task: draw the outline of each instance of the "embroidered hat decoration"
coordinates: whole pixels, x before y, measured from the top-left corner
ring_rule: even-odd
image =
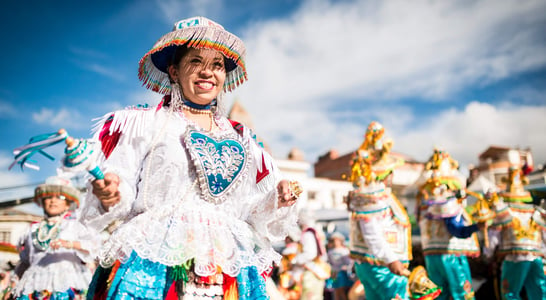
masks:
[[[224,91],[231,91],[248,79],[245,63],[246,50],[242,41],[235,35],[227,31],[219,24],[205,17],[198,16],[176,22],[172,31],[162,36],[146,54],[140,59],[138,75],[144,86],[153,91],[163,94],[170,94],[171,88],[167,69],[175,53],[177,47],[182,46],[192,47],[198,49],[212,49],[220,52],[225,56],[226,79],[224,85]]]

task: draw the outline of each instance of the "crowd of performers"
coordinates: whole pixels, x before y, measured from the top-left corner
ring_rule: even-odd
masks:
[[[475,299],[468,258],[481,257],[488,261],[500,263],[500,276],[493,275],[498,282],[487,299],[521,299],[522,292],[529,299],[546,299],[546,265],[544,259],[546,248],[546,205],[534,205],[529,192],[524,190],[525,178],[518,152],[509,153],[510,166],[503,190],[491,190],[484,194],[466,191],[464,178],[459,172],[458,163],[444,150],[435,148],[418,183],[416,217],[421,235],[421,244],[424,257],[424,266],[416,266],[411,273],[407,268],[412,256],[409,216],[388,186],[388,178],[401,162],[389,154],[393,141],[384,138],[384,128],[378,122],[371,122],[368,127],[363,144],[356,153],[352,166],[350,179],[354,187],[348,196],[348,208],[351,213],[350,251],[355,263],[355,271],[366,292],[366,299]],[[467,206],[469,195],[477,199],[475,204]]]
[[[147,88],[165,95],[162,102],[155,107],[144,105],[108,113],[97,123],[95,136],[87,143],[76,143],[63,132],[52,138],[32,142],[32,146],[16,152],[16,161],[24,166],[30,153],[44,153],[39,147],[51,140],[66,140],[68,150],[62,172],[35,189],[35,200],[44,210],[44,219],[32,225],[19,242],[20,260],[14,271],[14,284],[8,284],[2,296],[20,299],[265,299],[276,296],[286,299],[323,299],[328,295],[336,300],[355,299],[362,295],[367,299],[474,299],[471,273],[467,257],[497,256],[500,266],[499,299],[518,299],[523,288],[528,299],[546,299],[546,280],[543,262],[546,237],[546,209],[529,203],[533,200],[523,188],[524,180],[519,159],[513,158],[505,190],[475,195],[478,199],[475,211],[466,211],[465,200],[468,196],[456,162],[444,151],[435,149],[419,185],[417,216],[425,264],[409,268],[412,257],[411,225],[408,213],[389,188],[389,178],[403,162],[391,155],[392,141],[385,139],[382,124],[370,122],[363,144],[356,151],[349,178],[355,188],[346,196],[351,225],[348,237],[336,232],[327,238],[308,215],[298,213],[295,204],[301,191],[298,182],[284,178],[271,157],[248,128],[225,117],[221,97],[246,81],[245,48],[241,40],[213,21],[200,16],[178,21],[172,31],[161,37],[139,62],[139,77]],[[72,186],[67,174],[87,169],[91,174],[83,207],[79,209],[79,191]],[[273,243],[287,241],[281,255],[273,247]]]

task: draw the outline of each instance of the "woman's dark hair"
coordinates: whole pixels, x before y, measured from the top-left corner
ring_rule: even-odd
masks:
[[[178,66],[183,57],[186,55],[189,49],[187,45],[183,44],[184,45],[177,46],[167,66],[167,71],[170,66]],[[232,70],[236,67],[235,62],[234,62],[223,55],[224,61],[224,65],[226,69],[226,73]]]
[[[170,61],[168,66],[170,67],[172,65],[178,66],[181,60],[188,51],[188,47],[185,45],[180,45],[182,46],[177,46],[172,57],[171,61]]]

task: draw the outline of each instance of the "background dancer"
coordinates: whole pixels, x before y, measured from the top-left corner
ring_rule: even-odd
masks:
[[[20,279],[13,294],[19,299],[74,299],[80,296],[84,295],[91,280],[92,273],[88,264],[93,262],[100,243],[100,238],[97,233],[87,228],[77,220],[74,211],[79,206],[79,191],[71,185],[70,180],[59,177],[49,177],[46,182],[35,189],[34,201],[43,208],[45,216],[41,222],[32,224],[28,233],[22,237],[19,245],[20,251],[20,261],[15,270]]]
[[[425,168],[424,178],[427,180],[421,186],[417,197],[419,224],[421,232],[421,240],[426,268],[430,278],[437,285],[442,288],[442,292],[438,299],[474,299],[474,292],[472,286],[472,278],[467,256],[475,257],[479,256],[480,250],[478,240],[475,233],[478,229],[478,225],[474,224],[470,216],[465,211],[462,201],[465,196],[463,180],[458,171],[458,163],[444,150],[436,148]]]
[[[527,179],[523,173],[518,152],[510,151],[509,156],[511,165],[509,169],[509,176],[506,181],[506,189],[498,195],[489,196],[496,213],[494,221],[488,231],[489,239],[489,245],[484,250],[486,257],[492,257],[496,250],[496,258],[501,265],[501,278],[500,287],[502,299],[521,299],[520,294],[524,287],[528,300],[546,299],[546,276],[543,268],[544,246],[546,239],[546,207],[538,207],[532,204],[533,200],[529,192],[524,190]]]
[[[411,294],[410,287],[416,286],[407,281],[409,276],[413,279],[426,275],[425,269],[420,268],[417,276],[410,276],[410,272],[407,268],[412,257],[411,250],[411,229],[409,218],[405,209],[384,183],[396,167],[403,163],[389,154],[392,145],[392,141],[382,139],[384,131],[383,126],[376,122],[371,122],[367,130],[364,142],[358,151],[353,162],[350,180],[355,188],[348,194],[348,208],[351,212],[351,220],[350,243],[351,256],[355,261],[355,268],[357,276],[364,287],[366,299],[407,299],[419,296]],[[431,285],[421,291],[421,296],[427,295],[432,299],[440,293],[435,286]],[[423,282],[430,282],[424,278]]]

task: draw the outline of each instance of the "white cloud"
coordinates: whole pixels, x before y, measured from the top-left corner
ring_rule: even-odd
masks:
[[[90,122],[82,122],[82,120],[86,120],[78,111],[71,109],[62,108],[56,111],[52,109],[46,108],[42,108],[37,112],[32,113],[32,120],[39,124],[62,128],[68,128],[81,129],[90,127]]]
[[[171,25],[184,18],[188,18],[194,16],[206,16],[219,22],[218,17],[225,13],[224,6],[224,1],[220,0],[187,1],[167,0],[155,0],[163,16],[161,19]]]
[[[534,20],[546,7],[544,1],[528,1],[522,4],[510,1],[481,1],[456,8],[452,2],[408,1],[379,2],[375,4],[346,2],[332,4],[322,1],[311,1],[288,19],[252,24],[243,37],[248,49],[248,66],[250,77],[248,95],[266,95],[269,99],[312,102],[318,97],[345,97],[360,94],[383,98],[418,95],[439,98],[470,83],[500,79],[519,71],[531,69],[546,64],[546,55],[543,42],[536,36],[540,31],[521,19]]]
[[[420,128],[406,132],[399,129],[392,135],[396,135],[394,150],[401,150],[417,159],[424,160],[431,154],[434,146],[442,147],[463,165],[478,164],[478,155],[487,149],[490,145],[525,148],[530,147],[537,163],[546,162],[546,141],[544,132],[546,132],[546,106],[525,106],[506,103],[496,107],[489,104],[477,102],[471,102],[462,110],[450,110],[442,112],[432,117],[422,119]]]
[[[431,154],[435,146],[442,147],[460,162],[461,167],[478,163],[478,156],[490,146],[517,147],[524,149],[530,147],[536,163],[546,163],[546,106],[525,106],[518,104],[505,103],[497,106],[479,102],[472,102],[460,109],[450,109],[428,116],[415,115],[403,108],[380,111],[377,115],[386,129],[386,135],[394,140],[393,151],[408,155],[419,161],[425,161]],[[349,123],[341,125],[328,120],[327,114],[300,114],[285,115],[281,122],[275,115],[267,118],[279,127],[286,128],[287,135],[294,135],[292,140],[283,140],[280,133],[264,137],[268,144],[278,146],[275,150],[281,149],[286,154],[295,145],[304,151],[308,160],[314,161],[316,157],[325,153],[331,149],[337,149],[341,155],[355,150],[361,143],[368,124]],[[363,119],[371,120],[369,116],[363,115]],[[410,123],[418,122],[417,128]]]
[[[427,158],[435,144],[441,144],[465,163],[476,162],[478,154],[492,144],[531,146],[538,157],[545,148],[538,135],[544,128],[544,107],[494,106],[483,103],[465,104],[471,99],[461,99],[459,105],[453,102],[453,107],[466,107],[463,111],[452,109],[423,118],[417,110],[413,115],[410,103],[400,102],[402,98],[418,97],[433,102],[444,101],[464,89],[482,86],[528,71],[533,71],[546,66],[546,45],[542,37],[546,6],[544,1],[412,1],[401,1],[346,1],[333,3],[326,1],[308,1],[296,12],[286,18],[253,23],[240,35],[247,47],[247,64],[250,80],[233,93],[229,98],[238,98],[252,116],[257,132],[271,145],[275,156],[284,156],[293,145],[304,149],[308,159],[312,160],[332,147],[348,151],[359,145],[370,116],[382,116],[399,140],[394,143],[399,151],[421,159]],[[346,107],[346,116],[363,113],[359,121],[347,120],[341,124],[337,115],[333,115],[331,108],[339,103],[339,114],[344,114],[340,107]],[[373,103],[374,112],[361,111]],[[501,122],[487,125],[485,120]],[[531,118],[535,125],[526,125]]]

